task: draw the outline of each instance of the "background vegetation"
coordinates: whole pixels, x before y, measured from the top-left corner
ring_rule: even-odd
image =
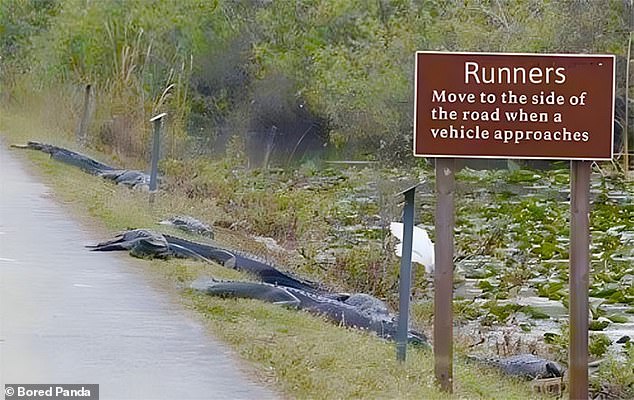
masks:
[[[315,155],[363,157],[413,162],[408,151],[412,132],[413,54],[417,50],[556,52],[605,52],[625,55],[629,25],[628,1],[566,1],[330,0],[276,1],[254,0],[154,0],[106,1],[72,0],[1,0],[0,5],[0,48],[3,103],[27,107],[36,115],[74,132],[84,84],[91,83],[95,89],[95,117],[90,128],[90,144],[131,158],[145,156],[148,118],[159,111],[169,111],[169,157],[182,158],[194,150],[199,153],[223,151],[228,140],[235,135],[241,140],[253,165],[263,164],[261,142],[276,156],[266,160],[282,163]]]

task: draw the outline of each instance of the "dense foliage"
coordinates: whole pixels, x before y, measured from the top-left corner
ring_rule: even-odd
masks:
[[[91,83],[96,89],[96,117],[91,127],[92,145],[106,145],[126,154],[142,154],[148,117],[159,111],[170,111],[171,155],[182,156],[186,143],[197,143],[197,150],[208,152],[211,146],[222,149],[229,137],[237,135],[260,151],[263,146],[287,161],[326,148],[334,155],[390,154],[389,159],[407,158],[412,129],[413,55],[416,50],[518,51],[523,52],[596,52],[625,53],[627,29],[627,2],[529,1],[444,0],[394,1],[295,0],[271,1],[258,0],[190,1],[162,0],[144,1],[28,0],[1,0],[0,5],[0,52],[5,100],[29,94],[34,97],[58,96],[68,110],[56,112],[60,119],[77,118],[82,84]]]

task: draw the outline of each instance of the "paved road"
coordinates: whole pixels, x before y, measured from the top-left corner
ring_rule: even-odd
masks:
[[[0,391],[3,383],[99,383],[101,399],[264,399],[276,397],[272,392],[251,382],[224,346],[207,336],[199,323],[193,320],[165,294],[148,284],[136,263],[121,255],[87,252],[82,246],[99,238],[73,219],[72,215],[48,196],[49,189],[24,171],[17,157],[0,142]]]

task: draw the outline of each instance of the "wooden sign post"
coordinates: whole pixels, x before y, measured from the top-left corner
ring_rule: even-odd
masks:
[[[452,306],[453,294],[454,210],[455,163],[453,159],[444,159],[438,158],[436,162],[436,191],[437,195],[435,229],[436,234],[434,287],[434,327],[433,332],[434,342],[435,376],[442,389],[450,393],[453,391],[453,310]]]
[[[588,399],[588,311],[589,265],[590,261],[589,250],[590,243],[589,220],[589,198],[591,167],[591,161],[571,161],[571,201],[570,208],[571,212],[569,292],[570,297],[569,306],[570,327],[569,332],[569,385],[570,399]]]
[[[90,122],[91,110],[91,95],[92,85],[88,83],[85,87],[83,107],[82,110],[82,114],[76,133],[76,140],[77,144],[84,148],[87,144],[88,138],[87,139],[88,134],[87,133]]]
[[[590,160],[608,160],[612,159],[614,100],[614,55],[546,55],[530,54],[418,52],[416,56],[415,91],[414,156],[436,158],[436,242],[434,337],[435,375],[442,389],[452,392],[452,351],[453,333],[452,300],[453,290],[454,158],[503,158],[571,160],[570,327],[570,399],[587,399],[588,316],[589,226],[589,201]]]

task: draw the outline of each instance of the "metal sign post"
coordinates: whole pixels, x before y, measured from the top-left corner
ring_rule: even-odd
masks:
[[[591,166],[591,161],[571,161],[571,195],[570,270],[569,275],[570,295],[569,310],[570,314],[569,379],[569,396],[570,400],[588,399],[588,311],[589,263],[590,259],[589,250],[590,241],[589,222],[589,197]]]
[[[436,189],[437,195],[435,229],[435,261],[434,284],[434,323],[433,327],[435,370],[435,377],[442,390],[451,393],[453,389],[453,312],[452,308],[453,290],[454,214],[455,160],[451,158],[437,158],[436,163]]]
[[[163,117],[167,115],[166,113],[162,113],[150,119],[150,122],[153,122],[154,126],[153,145],[152,149],[151,170],[150,174],[149,195],[149,200],[150,204],[153,204],[156,191],[157,191],[157,184],[158,164],[160,148],[160,140]]]
[[[411,262],[412,254],[413,231],[414,211],[414,201],[416,185],[400,193],[404,195],[405,203],[403,213],[403,243],[400,269],[399,292],[399,310],[397,331],[396,338],[397,360],[404,362],[406,358],[406,351],[408,339],[408,326],[412,268]]]

